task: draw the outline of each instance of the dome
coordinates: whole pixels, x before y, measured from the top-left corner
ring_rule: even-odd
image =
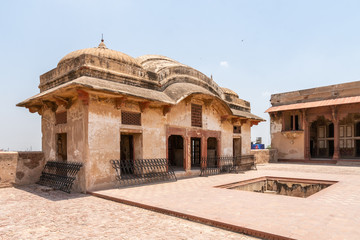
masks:
[[[144,55],[142,56],[136,58],[136,59],[142,66],[144,68],[148,70],[152,71],[156,73],[160,72],[162,69],[167,68],[178,66],[180,66],[187,67],[187,66],[176,61],[170,58],[164,56],[158,55]]]
[[[74,51],[68,54],[61,59],[58,64],[59,65],[69,60],[74,59],[82,55],[90,55],[95,56],[101,58],[109,59],[123,63],[139,67],[141,67],[137,60],[130,56],[118,51],[114,50],[108,49],[102,40],[98,47],[82,49]]]

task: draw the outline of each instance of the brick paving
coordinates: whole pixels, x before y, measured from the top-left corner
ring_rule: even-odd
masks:
[[[99,191],[96,193],[163,209],[182,213],[234,225],[296,239],[337,239],[360,239],[360,167],[299,164],[268,164],[258,166],[258,171],[250,171],[238,174],[230,174],[207,177],[180,180],[175,182],[128,188]],[[301,198],[216,188],[214,186],[255,178],[262,176],[270,176],[327,180],[339,181],[339,182],[307,198]]]
[[[45,188],[35,185],[25,186],[27,187],[15,188],[6,188],[0,189],[0,240],[41,239],[134,239],[250,239],[256,239],[251,237],[205,225],[122,204],[83,194],[69,194],[58,191],[48,191],[44,192]]]

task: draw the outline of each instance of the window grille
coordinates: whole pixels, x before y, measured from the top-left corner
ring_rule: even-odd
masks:
[[[128,112],[122,111],[121,114],[121,118],[122,124],[131,125],[136,125],[141,126],[141,113]]]
[[[191,104],[191,125],[197,127],[202,127],[202,106],[200,105],[195,104]]]

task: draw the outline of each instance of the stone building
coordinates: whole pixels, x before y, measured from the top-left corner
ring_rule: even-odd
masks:
[[[166,158],[179,170],[188,171],[200,165],[200,157],[250,154],[250,128],[264,120],[250,113],[250,103],[239,98],[236,93],[228,89],[219,87],[214,81],[195,69],[163,56],[155,55],[146,55],[134,58],[118,51],[108,49],[102,40],[98,47],[79,50],[69,53],[60,60],[56,68],[40,76],[40,93],[16,105],[28,108],[30,112],[40,114],[42,121],[42,149],[46,161],[51,160],[83,162],[84,166],[77,177],[75,188],[82,191],[98,189],[113,186],[115,181],[115,172],[108,160],[115,159],[137,159]]]
[[[353,161],[360,160],[360,81],[347,83],[277,94],[272,95],[270,100],[272,105],[267,111],[270,115],[271,147],[278,149],[278,156],[279,160],[291,160],[311,161],[332,159],[324,162],[334,163],[345,161]]]

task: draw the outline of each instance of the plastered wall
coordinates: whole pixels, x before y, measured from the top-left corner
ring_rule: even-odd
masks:
[[[211,105],[206,105],[202,102],[201,97],[186,101],[182,101],[173,107],[164,115],[163,106],[154,102],[142,109],[137,101],[128,100],[120,106],[116,106],[111,98],[101,98],[91,93],[88,104],[84,104],[81,100],[77,101],[67,110],[67,124],[55,124],[55,113],[49,109],[44,111],[42,120],[43,142],[44,155],[46,160],[56,160],[56,133],[67,133],[68,161],[82,162],[84,166],[79,173],[73,190],[81,191],[102,189],[116,186],[116,174],[110,163],[111,159],[120,159],[120,148],[121,134],[132,134],[134,141],[134,159],[149,158],[167,158],[167,127],[185,129],[193,134],[198,131],[208,131],[212,134],[218,133],[220,145],[218,150],[220,155],[233,155],[233,122],[229,119],[221,121],[221,116],[228,113],[220,104],[215,101]],[[242,132],[236,136],[241,138],[242,146],[242,154],[250,154],[250,124],[248,121],[242,124]],[[141,126],[121,124],[121,111],[141,112]],[[197,128],[191,126],[191,103],[202,104],[202,128]],[[185,157],[190,158],[190,144],[188,140],[184,145]],[[65,111],[66,109],[61,106],[56,111]],[[207,141],[202,135],[202,141]],[[187,169],[191,168],[189,161]]]
[[[42,152],[0,152],[0,187],[10,187],[14,185],[23,185],[32,184],[38,181],[45,163],[44,156]]]
[[[292,132],[288,131],[286,132],[282,132],[282,118],[271,118],[270,128],[271,140],[271,147],[278,150],[278,159],[304,159],[304,135],[303,131],[296,131]]]
[[[56,125],[55,118],[55,113],[50,109],[44,109],[42,117],[42,149],[44,153],[44,157],[46,161],[52,161],[57,160],[57,152],[56,134],[61,133],[67,133],[67,161],[80,162],[84,164],[77,176],[76,180],[74,183],[74,190],[79,191],[83,191],[86,187],[85,168],[88,163],[87,159],[88,159],[87,131],[88,125],[88,106],[84,105],[81,101],[77,101],[67,110],[67,124],[60,124]],[[66,110],[63,106],[59,106],[56,112],[66,111]]]

